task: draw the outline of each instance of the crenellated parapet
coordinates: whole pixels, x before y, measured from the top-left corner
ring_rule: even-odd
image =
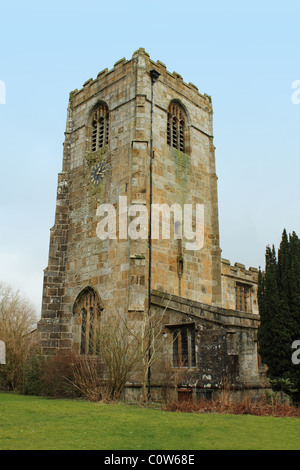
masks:
[[[258,276],[258,269],[253,267],[246,269],[245,265],[237,262],[232,265],[229,260],[222,258],[221,262],[222,266],[222,304],[223,308],[233,309],[250,313],[258,314],[257,294]]]
[[[118,60],[111,69],[106,68],[99,72],[95,79],[91,78],[84,82],[80,90],[76,89],[69,94],[75,102],[74,103],[76,107],[76,100],[82,103],[82,95],[89,95],[97,91],[99,82],[101,82],[101,89],[103,89],[106,84],[110,84],[113,76],[117,80],[123,76],[124,70],[129,74],[132,67],[136,62],[140,68],[149,69],[149,70],[154,68],[160,73],[161,77],[167,80],[171,84],[176,87],[179,85],[184,88],[185,94],[190,93],[191,98],[194,102],[196,95],[204,107],[208,107],[212,111],[212,97],[205,93],[201,94],[197,86],[190,82],[186,83],[181,75],[175,71],[172,72],[168,71],[166,65],[159,60],[155,61],[151,59],[149,54],[145,50],[144,48],[140,48],[132,54],[132,58],[128,60],[125,58]]]

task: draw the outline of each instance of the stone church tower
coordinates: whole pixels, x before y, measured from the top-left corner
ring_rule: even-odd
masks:
[[[256,300],[257,270],[238,264],[231,266],[229,261],[222,259],[219,240],[217,181],[213,138],[213,115],[211,97],[200,94],[195,84],[185,83],[179,74],[169,72],[163,62],[153,62],[144,49],[138,49],[130,59],[117,61],[112,70],[104,69],[96,78],[85,82],[82,89],[70,92],[63,156],[63,166],[58,178],[55,224],[51,230],[48,267],[44,270],[42,317],[38,326],[43,354],[48,355],[59,349],[72,350],[83,355],[95,352],[89,329],[89,318],[108,314],[116,310],[135,315],[148,310],[150,291],[152,304],[169,312],[168,327],[172,337],[172,325],[182,329],[182,345],[189,324],[185,349],[195,349],[188,352],[193,383],[202,390],[220,381],[223,373],[231,368],[240,381],[258,383],[256,339],[258,320]],[[191,250],[191,241],[197,232],[197,220],[194,212],[189,234],[184,228],[183,208],[201,206],[201,247]],[[159,236],[153,237],[154,227],[150,204],[160,205],[164,210]],[[218,355],[208,351],[214,340],[218,347]],[[171,236],[161,237],[162,230],[169,224]],[[129,236],[132,228],[141,236]]]

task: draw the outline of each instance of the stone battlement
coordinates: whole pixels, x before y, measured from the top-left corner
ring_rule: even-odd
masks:
[[[95,79],[91,78],[85,81],[81,89],[76,89],[70,93],[70,97],[72,100],[79,95],[86,92],[86,90],[99,82],[99,81],[104,82],[107,80],[111,80],[111,74],[115,72],[117,74],[123,69],[129,66],[133,60],[137,60],[140,56],[143,59],[139,62],[139,66],[147,66],[152,68],[152,66],[165,78],[172,81],[176,84],[184,87],[193,93],[191,99],[195,99],[195,95],[203,101],[203,104],[211,109],[212,107],[212,97],[205,93],[203,94],[200,93],[197,86],[190,82],[186,83],[180,74],[175,71],[172,72],[168,71],[165,64],[159,60],[153,61],[143,47],[138,49],[138,50],[134,52],[131,59],[122,58],[115,63],[113,68],[111,69],[106,68],[99,72]],[[103,82],[102,87],[103,89]]]
[[[229,276],[233,276],[256,284],[258,281],[258,269],[253,267],[246,268],[244,264],[236,262],[232,265],[229,260],[223,258],[221,259],[222,267],[222,275]]]
[[[258,269],[253,267],[246,269],[245,265],[237,262],[233,265],[231,265],[230,261],[222,258],[221,261],[222,269],[221,267],[222,283],[222,304],[224,308],[237,309],[237,296],[239,296],[238,289],[245,289],[247,293],[246,294],[248,306],[243,307],[250,313],[258,314],[257,294],[258,276]]]

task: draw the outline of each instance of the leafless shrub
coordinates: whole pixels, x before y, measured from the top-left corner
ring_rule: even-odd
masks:
[[[126,383],[129,380],[139,367],[139,343],[136,336],[132,332],[128,325],[128,319],[126,315],[119,312],[108,314],[101,324],[98,332],[99,350],[99,355],[105,366],[106,384],[107,392],[111,400],[117,399],[121,397],[124,391]]]
[[[34,307],[29,300],[18,291],[9,286],[0,283],[0,339],[6,343],[6,366],[1,368],[0,382],[0,386],[5,389],[12,390],[18,390],[22,389],[24,380],[24,366],[36,346],[36,340],[34,334],[30,334],[36,326],[37,319]]]
[[[73,368],[73,381],[67,378],[67,379],[80,393],[84,397],[91,401],[96,402],[101,400],[105,401],[109,401],[107,386],[104,382],[103,377],[104,368],[102,362],[97,358],[91,358],[87,356],[78,356],[74,358],[72,366]]]
[[[174,402],[166,405],[164,409],[168,411],[194,413],[216,413],[242,415],[270,416],[283,417],[300,417],[300,409],[287,404],[276,401],[271,402],[265,398],[255,402],[248,396],[240,401],[233,401],[212,400],[202,399],[198,401],[190,401]]]
[[[141,373],[142,395],[144,403],[148,403],[149,398],[148,381],[148,375],[149,371],[157,362],[165,357],[170,353],[165,342],[163,334],[165,326],[162,320],[164,313],[165,312],[158,309],[152,308],[150,312],[145,310],[142,315],[142,318],[130,325],[129,331],[131,336],[135,338],[135,341],[138,346],[138,361]]]
[[[69,398],[82,397],[91,401],[108,400],[107,385],[103,379],[104,373],[103,363],[97,357],[81,356],[69,352],[59,351],[47,360],[44,365],[43,370],[40,376],[41,388],[41,394],[57,398]]]
[[[63,351],[58,351],[56,354],[46,360],[40,377],[41,385],[41,394],[57,398],[72,398],[80,395],[78,391],[73,385],[75,380],[74,371],[74,364],[78,357],[69,352],[67,353]]]

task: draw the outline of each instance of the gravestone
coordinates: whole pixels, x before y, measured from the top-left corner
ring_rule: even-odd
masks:
[[[6,349],[5,344],[4,342],[0,340],[0,364],[6,364]]]

